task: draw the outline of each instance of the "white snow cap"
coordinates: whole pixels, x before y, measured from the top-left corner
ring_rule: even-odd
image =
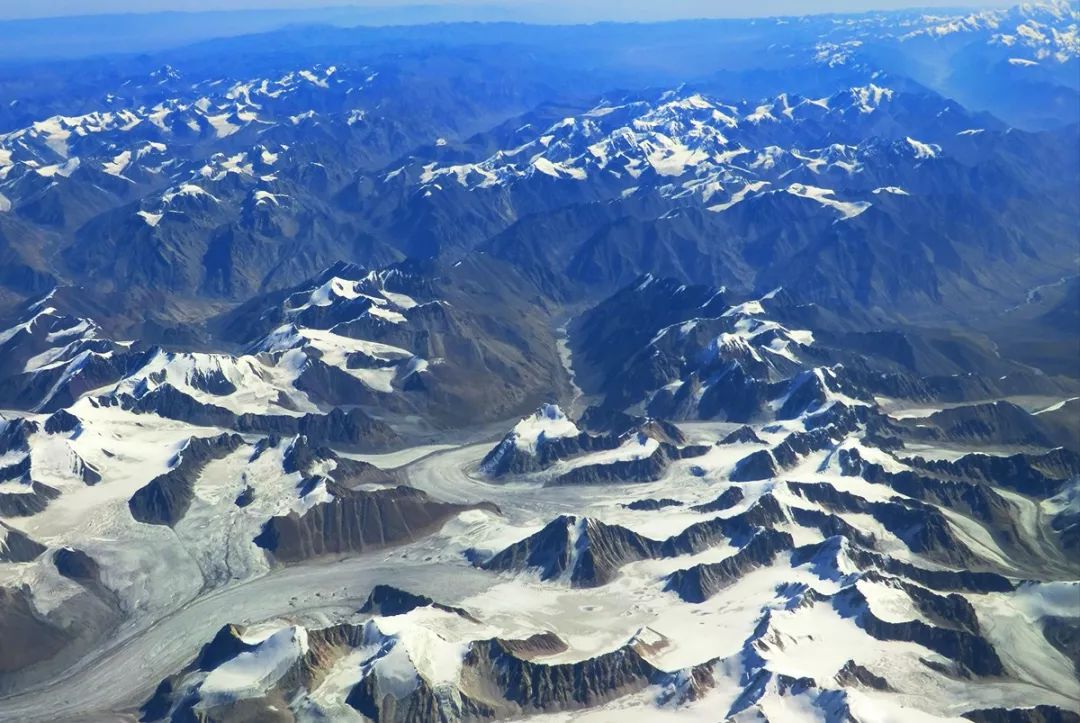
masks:
[[[532,415],[521,420],[513,429],[515,444],[518,448],[533,453],[541,440],[569,437],[579,434],[579,430],[573,422],[569,420],[559,406],[554,404],[544,404]]]

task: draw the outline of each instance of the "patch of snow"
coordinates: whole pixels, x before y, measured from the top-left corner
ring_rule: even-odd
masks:
[[[867,202],[847,202],[834,199],[834,190],[795,183],[783,190],[792,195],[813,200],[822,205],[833,208],[839,212],[844,220],[856,217],[865,211],[871,204]]]
[[[553,404],[545,404],[532,415],[521,420],[512,430],[517,448],[534,454],[539,443],[543,440],[570,437],[578,435],[580,431],[573,422],[569,420],[558,406]]]
[[[163,217],[163,213],[153,213],[148,211],[141,210],[136,213],[141,217],[148,226],[156,227]]]
[[[923,143],[908,136],[905,140],[913,150],[917,159],[927,159],[936,158],[941,149],[938,145]]]

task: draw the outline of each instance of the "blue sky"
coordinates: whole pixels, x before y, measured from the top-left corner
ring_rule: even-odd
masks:
[[[0,19],[124,12],[235,10],[273,8],[308,9],[330,6],[402,7],[421,4],[459,7],[474,11],[479,19],[494,5],[526,19],[546,21],[655,20],[691,17],[737,17],[835,12],[854,12],[872,9],[894,9],[916,5],[921,7],[966,5],[997,6],[1011,4],[1000,0],[966,3],[962,0],[882,0],[756,0],[750,3],[745,0],[545,0],[541,2],[475,0],[35,0],[0,0]],[[423,13],[417,11],[416,21],[423,21]]]

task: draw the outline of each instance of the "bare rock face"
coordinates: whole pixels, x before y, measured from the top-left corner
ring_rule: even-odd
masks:
[[[363,484],[392,485],[395,481],[393,475],[369,463],[355,460],[341,456],[328,447],[315,444],[305,435],[298,435],[293,440],[285,452],[283,460],[284,472],[289,473],[297,472],[307,475],[314,474],[316,465],[332,461],[334,465],[333,474],[334,479],[339,485],[350,487]]]
[[[780,468],[772,453],[768,450],[758,450],[740,460],[731,474],[730,479],[736,482],[755,481],[773,478],[780,474]]]
[[[665,551],[668,556],[695,554],[725,541],[729,541],[737,545],[744,545],[763,528],[770,528],[787,520],[784,510],[773,495],[767,493],[758,498],[753,504],[744,511],[736,515],[727,517],[716,517],[693,524],[665,541]]]
[[[764,444],[764,443],[751,427],[745,425],[725,436],[720,442],[722,444],[750,443]]]
[[[677,500],[669,498],[645,498],[621,505],[625,508],[634,511],[654,511],[670,507],[677,507],[684,504]]]
[[[295,562],[323,555],[365,552],[413,541],[437,530],[450,518],[475,506],[453,504],[434,500],[422,491],[403,486],[372,491],[351,490],[329,480],[326,487],[334,499],[316,505],[302,514],[291,512],[287,515],[274,517],[267,522],[255,542],[280,562]]]
[[[651,539],[619,525],[612,525],[590,518],[564,515],[555,519],[538,532],[507,547],[486,560],[476,562],[480,568],[495,571],[536,571],[542,580],[564,579],[574,587],[597,587],[612,581],[624,565],[640,560],[667,558],[697,553],[728,540],[741,544],[753,543],[758,535],[774,532],[769,527],[788,520],[774,496],[765,494],[741,514],[728,517],[717,517],[692,524],[679,533],[662,540]]]
[[[59,410],[51,415],[45,420],[44,427],[45,431],[50,434],[68,433],[74,431],[80,427],[82,423],[80,419],[66,410]]]
[[[1009,709],[1001,708],[973,710],[963,714],[964,717],[977,723],[1080,723],[1080,715],[1075,712],[1048,705],[1041,705],[1030,708],[1023,708]]]
[[[100,398],[102,403],[112,403],[134,412],[152,414],[201,426],[221,427],[239,432],[285,436],[305,435],[317,443],[346,445],[366,452],[386,451],[400,445],[401,440],[390,426],[369,416],[360,409],[345,410],[336,407],[326,414],[309,413],[299,417],[248,413],[237,414],[223,407],[201,402],[167,383],[162,385],[138,398],[123,394],[115,398]]]
[[[1049,643],[1064,654],[1072,662],[1074,671],[1080,676],[1080,619],[1057,616],[1047,616],[1041,621],[1043,635]]]
[[[769,479],[778,475],[781,470],[791,468],[807,455],[827,448],[853,429],[858,422],[857,416],[849,413],[830,414],[827,424],[801,432],[793,432],[771,450],[757,450],[738,462],[731,476],[732,481],[755,481]]]
[[[336,443],[372,452],[389,450],[400,444],[400,438],[389,426],[372,418],[359,409],[344,410],[335,408],[325,415],[309,414],[295,420],[291,417],[262,417],[242,414],[237,421],[237,429],[242,432],[246,431],[275,433],[301,434],[319,442]]]
[[[891,689],[886,679],[876,674],[854,661],[849,659],[834,677],[837,683],[846,687],[863,687],[882,691]]]
[[[62,576],[82,584],[89,584],[98,583],[100,578],[100,568],[97,562],[85,552],[68,547],[58,549],[53,557],[54,563],[58,571]]]
[[[550,632],[535,634],[523,639],[499,639],[502,647],[518,658],[525,660],[552,655],[564,652],[570,648],[557,634]]]
[[[488,476],[496,478],[511,474],[522,474],[544,470],[561,460],[568,459],[585,453],[615,449],[621,442],[619,435],[603,434],[595,435],[585,431],[579,431],[570,424],[561,409],[554,405],[544,404],[531,417],[527,417],[505,436],[481,461],[480,468]],[[561,427],[556,434],[553,429],[557,424]],[[528,427],[535,426],[535,430]]]
[[[646,661],[633,647],[629,646],[576,663],[546,665],[521,659],[499,639],[474,643],[465,657],[466,677],[476,679],[476,687],[499,701],[502,716],[534,712],[566,711],[593,706],[642,689],[669,676]],[[463,689],[470,690],[473,686],[466,684]]]
[[[20,531],[0,521],[0,563],[7,562],[29,562],[40,556],[47,548]]]
[[[373,588],[367,599],[357,612],[387,617],[404,614],[420,607],[430,607],[441,611],[453,613],[471,621],[477,621],[474,617],[462,608],[446,605],[435,601],[429,597],[408,592],[389,585],[379,584]]]
[[[27,419],[20,418],[12,420],[4,420],[0,427],[0,455],[15,451],[29,451],[29,438],[40,429],[39,423]]]
[[[898,497],[888,501],[869,501],[825,484],[815,483],[788,483],[789,488],[797,494],[820,505],[829,512],[859,512],[871,515],[886,528],[902,540],[911,550],[943,564],[961,568],[970,568],[975,557],[971,551],[957,536],[940,510],[933,506],[916,500],[902,500]]]
[[[1043,454],[1018,454],[1005,457],[985,454],[969,454],[954,460],[925,460],[919,457],[912,460],[913,464],[935,474],[1008,487],[1023,494],[1038,497],[1049,497],[1059,492],[1070,479],[1080,474],[1080,454],[1063,448],[1059,448]]]
[[[362,679],[349,693],[347,703],[370,719],[400,723],[423,723],[434,720],[500,720],[544,712],[573,711],[601,704],[632,693],[639,692],[654,684],[668,682],[676,676],[652,666],[638,651],[639,645],[632,642],[616,650],[579,662],[560,664],[538,663],[531,658],[560,652],[566,647],[559,638],[549,633],[542,633],[518,640],[495,638],[470,643],[464,657],[460,679],[453,688],[435,690],[424,678],[418,678],[412,691],[404,697],[381,694],[379,676],[372,674]]]
[[[329,404],[358,404],[393,413],[419,414],[441,426],[459,424],[461,420],[496,421],[524,412],[551,394],[559,395],[566,382],[545,303],[535,303],[541,293],[535,284],[509,265],[486,255],[470,255],[448,264],[445,260],[412,258],[378,270],[340,262],[300,286],[255,297],[225,316],[224,335],[232,341],[250,345],[286,322],[312,329],[332,329],[347,337],[388,344],[423,359],[440,361],[415,373],[409,364],[387,363],[360,351],[348,354],[348,369],[398,366],[402,371],[394,376],[395,395],[366,393],[353,377],[317,364],[304,371],[299,383]],[[334,298],[330,304],[299,308],[314,290],[337,278],[365,292],[354,298]],[[381,317],[365,312],[387,292],[388,307],[401,313],[401,323],[386,323]],[[413,300],[401,308],[395,304],[399,294]],[[344,393],[350,380],[358,393]]]
[[[15,462],[0,467],[0,481],[21,481],[25,483],[29,480],[30,468],[30,458],[28,454]]]
[[[496,571],[534,569],[539,571],[541,579],[548,580],[566,577],[572,586],[587,587],[602,585],[613,579],[623,565],[629,562],[663,556],[662,543],[641,536],[623,527],[603,523],[592,519],[561,515],[535,534],[506,548],[480,565],[485,569]]]
[[[213,639],[201,648],[195,663],[198,669],[206,671],[212,670],[227,660],[231,659],[241,653],[253,650],[255,646],[243,641],[240,629],[234,625],[227,625],[220,629]]]
[[[660,442],[655,450],[648,456],[636,459],[580,466],[555,478],[548,483],[553,486],[637,482],[651,482],[662,478],[672,461],[700,456],[706,453],[709,448],[705,446],[693,445],[680,448],[665,442]]]
[[[212,438],[192,438],[174,461],[172,469],[156,478],[135,493],[129,501],[129,508],[133,517],[138,521],[148,524],[166,525],[172,527],[184,517],[194,498],[194,487],[200,473],[211,461],[221,459],[235,451],[244,443],[243,438],[236,434],[223,434]]]
[[[0,515],[8,517],[26,517],[34,515],[46,509],[50,501],[60,496],[60,492],[52,487],[26,478],[23,483],[29,485],[30,492],[8,493],[0,493]]]
[[[296,721],[286,699],[301,689],[314,689],[323,679],[330,666],[348,652],[364,644],[365,626],[343,624],[312,630],[294,628],[284,630],[286,647],[292,648],[295,657],[288,659],[274,682],[259,696],[234,698],[230,696],[211,697],[207,700],[202,699],[201,683],[208,674],[246,654],[258,654],[261,643],[245,641],[245,626],[229,624],[220,629],[213,639],[202,647],[194,661],[184,669],[162,680],[151,697],[141,707],[141,720]],[[200,709],[197,713],[193,708],[198,704]]]
[[[756,568],[769,565],[780,552],[793,549],[793,540],[790,534],[773,530],[763,530],[753,536],[749,543],[732,556],[717,563],[700,564],[685,570],[676,571],[667,577],[665,589],[673,591],[687,602],[703,602],[748,572]]]
[[[1080,444],[1068,428],[1043,421],[1015,404],[999,401],[994,403],[979,404],[948,409],[933,414],[925,421],[933,427],[941,439],[967,443],[1028,445],[1049,448],[1060,446],[1076,451],[1080,448]]]
[[[966,570],[930,570],[889,556],[852,546],[848,548],[847,553],[860,568],[867,570],[875,569],[887,574],[904,577],[932,590],[943,592],[968,592],[984,594],[994,592],[1010,592],[1015,589],[1014,583],[1002,575],[990,572],[978,572]]]
[[[55,551],[52,558],[54,566],[59,574],[81,586],[85,592],[97,600],[94,607],[101,607],[109,614],[119,614],[121,607],[117,594],[103,582],[99,563],[85,551],[69,547],[62,547]]]
[[[346,699],[347,704],[369,719],[375,721],[388,721],[394,723],[425,723],[431,721],[482,720],[498,719],[498,708],[488,701],[476,699],[459,692],[449,695],[441,695],[424,679],[418,679],[412,692],[402,700],[390,695],[379,695],[379,679],[370,675],[362,680],[350,691]]]
[[[594,452],[615,450],[625,446],[632,451],[637,444],[642,451],[636,456],[602,463],[582,464],[546,481],[552,486],[655,481],[664,475],[672,461],[704,455],[709,449],[708,445],[685,445],[685,437],[674,425],[661,421],[593,408],[589,409],[579,422],[585,429],[580,428],[569,420],[557,405],[547,404],[540,407],[533,415],[522,420],[481,461],[480,468],[487,476],[497,479],[508,475],[533,473],[547,470],[561,461],[570,460]]]
[[[233,625],[224,626],[185,669],[163,680],[141,709],[143,720],[186,720],[194,716],[217,721],[294,720],[298,710],[288,702],[318,687],[337,663],[361,646],[371,651],[360,672],[362,677],[346,692],[344,702],[369,720],[402,723],[467,720],[500,720],[540,712],[572,711],[601,704],[657,684],[669,684],[682,675],[660,670],[646,660],[649,651],[664,642],[656,636],[637,637],[615,650],[576,663],[543,663],[542,658],[565,651],[568,646],[557,636],[547,631],[518,639],[489,638],[470,641],[464,649],[459,676],[455,680],[433,683],[412,666],[409,647],[397,636],[383,634],[376,619],[360,624],[343,623],[320,629],[286,627],[273,634],[281,665],[256,696],[217,695],[202,688],[208,675],[246,655],[258,655],[266,642],[245,638],[245,627]],[[385,586],[376,596],[385,602],[401,595]],[[386,656],[396,656],[394,666],[379,665]]]
[[[845,474],[857,474],[869,482],[885,485],[907,497],[954,511],[983,523],[994,530],[999,543],[1009,549],[1019,560],[1030,554],[1015,542],[1024,536],[1016,521],[1016,510],[1014,504],[979,477],[983,474],[976,455],[969,455],[956,462],[947,462],[928,466],[936,469],[933,476],[909,470],[890,472],[878,464],[866,463],[856,450],[841,450],[839,457],[842,470]],[[1022,485],[1023,473],[1018,470],[1015,476],[1009,473],[1016,468],[1003,457],[1001,465],[992,465],[1010,485]],[[1065,485],[1065,481],[1043,478],[1047,497]],[[1027,468],[1029,481],[1033,474],[1041,476],[1025,462],[1020,462],[1022,468]],[[1033,483],[1033,487],[1044,487]]]
[[[633,432],[641,432],[659,441],[678,446],[686,444],[687,440],[682,432],[676,425],[662,419],[635,415],[599,406],[590,406],[582,413],[579,423],[582,428],[595,435],[605,435],[621,437]]]
[[[697,512],[716,512],[725,510],[735,506],[744,499],[744,494],[741,488],[737,487],[731,487],[722,493],[712,501],[694,506],[692,509]]]
[[[1004,673],[1004,667],[995,649],[979,632],[977,627],[957,625],[952,621],[938,621],[942,624],[929,624],[920,620],[897,622],[883,620],[872,612],[864,596],[855,587],[844,589],[833,598],[833,604],[841,614],[854,618],[856,624],[873,637],[882,640],[900,641],[916,643],[956,662],[964,674],[982,676],[996,676]]]
[[[247,485],[241,492],[234,501],[235,506],[242,508],[246,507],[254,501],[255,497],[255,490],[253,486]]]
[[[28,589],[0,588],[0,674],[10,673],[45,660],[57,653],[67,644],[69,637],[63,630],[42,619],[31,603]]]

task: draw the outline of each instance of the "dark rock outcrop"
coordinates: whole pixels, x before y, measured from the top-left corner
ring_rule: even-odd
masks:
[[[941,438],[948,441],[966,443],[1023,445],[1049,448],[1064,446],[1076,452],[1080,447],[1080,443],[1068,429],[1045,422],[1017,405],[1007,402],[999,401],[990,403],[950,408],[934,413],[924,420],[922,432],[931,425]]]
[[[634,511],[654,511],[670,507],[681,506],[684,504],[680,501],[668,498],[661,498],[657,499],[651,498],[645,498],[621,505],[625,508]]]
[[[1043,635],[1050,644],[1066,656],[1072,663],[1074,671],[1080,677],[1080,619],[1055,616],[1046,616],[1041,621]]]
[[[238,415],[225,408],[200,402],[168,384],[164,384],[138,398],[122,395],[116,399],[105,397],[98,399],[99,404],[116,404],[130,411],[153,414],[200,426],[221,427],[239,432],[284,436],[304,435],[317,444],[336,444],[349,446],[365,452],[382,452],[401,445],[401,439],[390,426],[369,416],[358,408],[346,410],[336,407],[326,414],[309,413],[302,416],[264,415],[248,413]]]
[[[610,525],[590,518],[561,515],[536,533],[507,547],[487,560],[475,562],[480,568],[497,571],[536,570],[544,581],[565,577],[574,587],[592,587],[602,585],[614,579],[623,565],[640,560],[667,558],[696,553],[727,541],[740,545],[748,544],[761,530],[787,520],[776,498],[766,493],[745,511],[732,517],[718,517],[693,524],[677,534],[662,540],[650,539],[619,525]]]
[[[763,528],[769,528],[787,521],[784,511],[774,496],[768,493],[761,496],[743,512],[729,517],[717,517],[693,524],[665,541],[665,551],[669,557],[681,554],[694,554],[714,546],[722,541],[728,541],[740,546],[745,544]]]
[[[11,673],[50,658],[62,649],[70,639],[68,633],[44,619],[33,606],[28,588],[10,588],[0,587],[0,674]]]
[[[705,454],[709,448],[704,446],[677,447],[661,442],[653,452],[647,456],[633,459],[579,466],[547,482],[552,486],[579,485],[613,483],[628,483],[651,482],[662,478],[673,460],[692,458]]]
[[[709,513],[723,511],[732,508],[744,499],[744,494],[741,488],[737,487],[731,487],[722,493],[712,501],[693,506],[691,509],[696,512]]]
[[[80,419],[66,410],[59,410],[48,417],[44,423],[44,428],[47,433],[52,434],[67,433],[72,432],[78,429],[82,423]]]
[[[779,553],[793,549],[793,540],[790,534],[773,530],[763,530],[753,536],[750,541],[735,554],[717,563],[699,564],[687,569],[674,572],[665,578],[665,590],[673,591],[684,601],[695,603],[703,602],[753,569],[771,564]]]
[[[471,621],[477,622],[475,618],[464,609],[439,603],[426,596],[411,593],[389,585],[378,584],[372,590],[358,612],[386,617],[401,615],[421,607],[429,607],[461,616]]]
[[[960,568],[969,568],[977,564],[975,555],[954,533],[943,513],[934,506],[914,500],[893,499],[889,501],[871,501],[824,483],[800,483],[792,482],[787,484],[793,492],[834,512],[853,512],[870,514],[888,530],[899,538],[914,552],[920,553],[943,564]]]
[[[1080,715],[1076,712],[1049,705],[1041,705],[1030,708],[1018,708],[1012,709],[1000,708],[972,710],[961,715],[966,718],[977,723],[1080,723]]]
[[[918,456],[910,460],[911,464],[939,475],[1000,486],[1031,496],[1041,498],[1050,497],[1059,492],[1068,480],[1080,474],[1080,454],[1063,448],[1059,448],[1041,455],[1019,454],[1004,457],[986,454],[968,454],[954,460],[926,460]]]
[[[247,485],[236,498],[234,502],[236,506],[241,508],[246,507],[254,501],[255,497],[255,491],[253,486]]]
[[[445,521],[463,511],[477,507],[443,502],[431,499],[425,492],[403,486],[372,491],[351,490],[329,480],[325,486],[334,499],[317,504],[301,514],[295,512],[270,518],[255,539],[256,544],[265,549],[279,562],[296,562],[318,556],[365,552],[413,541],[439,529]],[[485,509],[496,509],[488,504]]]
[[[509,546],[480,565],[484,569],[499,571],[538,569],[541,579],[550,580],[566,576],[572,586],[587,587],[602,585],[613,579],[623,565],[630,562],[663,556],[662,543],[639,535],[623,527],[603,523],[593,519],[561,515],[535,534]]]
[[[611,482],[655,481],[663,475],[671,461],[702,455],[708,451],[709,447],[697,445],[684,446],[685,438],[677,427],[667,422],[591,408],[582,422],[590,421],[593,429],[603,429],[598,433],[583,431],[563,437],[547,437],[542,432],[533,444],[522,447],[516,431],[510,431],[481,461],[480,468],[486,475],[496,478],[512,474],[526,474],[546,470],[558,462],[594,452],[611,450],[636,443],[643,446],[654,439],[659,445],[646,456],[613,462],[578,466],[550,481],[551,485],[592,484]],[[532,417],[538,420],[564,421],[565,417],[559,408],[551,404],[542,406]]]
[[[47,548],[20,531],[0,521],[0,563],[7,562],[19,563],[32,561],[41,555]]]
[[[960,664],[964,670],[979,676],[995,676],[1004,674],[1004,667],[993,646],[975,631],[960,627],[943,627],[916,620],[897,622],[883,620],[872,612],[864,596],[855,587],[848,587],[833,597],[833,604],[841,614],[854,618],[856,624],[874,638],[916,643]]]
[[[45,510],[50,501],[60,496],[60,492],[54,488],[36,481],[27,480],[22,483],[30,486],[30,492],[6,493],[0,493],[0,515],[8,517],[26,517],[34,515]]]
[[[499,477],[512,474],[523,474],[544,470],[558,461],[590,452],[614,449],[622,443],[617,436],[595,435],[582,432],[575,436],[556,438],[542,438],[538,439],[534,450],[530,452],[519,448],[514,433],[510,433],[481,460],[480,468],[484,473],[492,477]]]
[[[603,407],[591,406],[585,410],[578,423],[580,427],[593,434],[620,437],[625,437],[632,432],[642,432],[653,439],[677,446],[685,444],[687,440],[680,429],[675,425],[665,420],[633,415]]]
[[[892,690],[885,678],[875,674],[863,666],[849,659],[834,677],[835,681],[842,686],[849,687],[864,687],[882,691]]]
[[[39,430],[39,424],[35,421],[23,418],[18,418],[9,420],[0,420],[0,455],[16,451],[29,451],[29,438]]]
[[[751,427],[745,425],[730,433],[720,440],[720,444],[726,445],[740,443],[752,443],[765,444]]]
[[[464,663],[470,676],[485,683],[484,688],[495,691],[504,707],[502,715],[513,715],[517,713],[565,711],[594,706],[642,689],[667,679],[669,675],[650,664],[630,645],[580,662],[548,665],[529,661],[518,656],[502,641],[495,639],[474,643],[465,657]]]
[[[759,450],[738,461],[729,478],[735,482],[758,481],[775,478],[780,472],[780,468],[777,462],[769,450]]]
[[[129,501],[129,508],[133,517],[138,521],[147,524],[165,525],[172,527],[183,518],[193,501],[195,484],[203,469],[212,461],[221,459],[240,448],[244,443],[243,438],[236,434],[224,434],[211,438],[191,438],[185,447],[176,456],[169,471],[157,477],[136,492]]]
[[[842,551],[860,571],[874,570],[909,580],[929,589],[941,592],[967,592],[980,594],[1011,592],[1015,587],[1009,579],[996,573],[961,570],[928,569],[848,543]],[[834,554],[838,551],[837,543],[840,538],[831,538],[816,544],[796,548],[791,559],[794,565],[805,564],[831,548]]]
[[[525,660],[531,660],[564,652],[569,649],[566,643],[557,635],[551,632],[544,632],[535,634],[523,639],[499,639],[501,646],[516,657]]]
[[[350,487],[363,484],[380,485],[395,485],[395,476],[371,464],[343,457],[327,447],[313,445],[306,435],[297,435],[289,445],[283,457],[283,468],[286,473],[300,472],[305,475],[310,475],[317,464],[333,462],[333,470],[329,473],[339,485]]]
[[[660,670],[646,660],[647,645],[635,639],[613,651],[580,662],[549,664],[539,660],[567,649],[565,643],[552,633],[538,633],[522,639],[494,638],[470,642],[463,658],[460,678],[449,688],[434,684],[421,675],[414,676],[408,689],[389,696],[377,661],[403,642],[384,635],[373,621],[361,625],[343,624],[306,631],[307,651],[298,655],[266,693],[254,698],[203,700],[199,689],[200,673],[216,669],[241,654],[259,648],[242,640],[243,629],[232,625],[223,628],[186,669],[162,681],[141,710],[144,720],[187,720],[197,713],[211,720],[278,720],[284,703],[305,691],[315,690],[335,663],[361,646],[382,643],[359,680],[346,694],[345,702],[368,719],[401,723],[462,720],[503,720],[528,714],[572,711],[601,704],[655,685],[673,685],[682,680],[700,690],[711,685],[711,676],[705,668],[689,670],[685,676]]]
[[[97,562],[84,551],[68,547],[64,547],[57,550],[54,554],[53,559],[57,570],[62,576],[82,584],[92,584],[100,582],[100,568]]]
[[[241,637],[242,631],[237,626],[229,624],[220,629],[213,639],[201,648],[195,660],[195,665],[199,670],[210,671],[243,652],[254,650],[257,646],[244,642]]]

